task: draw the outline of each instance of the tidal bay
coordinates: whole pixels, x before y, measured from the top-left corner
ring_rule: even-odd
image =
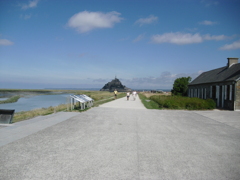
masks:
[[[56,106],[62,104],[66,104],[69,96],[71,95],[69,94],[56,94],[52,95],[43,95],[29,96],[20,98],[17,102],[14,103],[0,104],[0,109],[15,109],[15,112],[25,111],[29,111],[35,109],[43,108],[47,108],[51,106]]]

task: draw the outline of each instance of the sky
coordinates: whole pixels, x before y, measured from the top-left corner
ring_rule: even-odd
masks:
[[[77,88],[101,88],[107,83],[116,77],[127,87],[135,89],[172,89],[175,78],[191,76],[192,80],[203,72],[225,66],[229,57],[240,58],[240,22],[239,18],[240,0],[235,0],[0,0],[0,88],[9,89]]]

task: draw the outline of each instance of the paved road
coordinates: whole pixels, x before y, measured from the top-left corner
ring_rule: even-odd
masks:
[[[143,107],[138,98],[136,101],[128,101],[124,98],[122,98],[82,113],[72,114],[57,114],[48,117],[48,121],[34,119],[41,126],[39,121],[44,121],[44,127],[39,128],[30,120],[25,124],[6,127],[0,129],[0,133],[6,132],[12,130],[12,134],[7,134],[9,140],[0,147],[0,180],[43,179],[55,180],[64,179],[97,179],[101,180],[110,179],[129,179],[133,180],[166,179],[172,180],[176,179],[213,180],[239,180],[240,174],[240,112],[222,111],[178,111],[156,110],[148,110]],[[17,138],[16,129],[21,129],[29,133]],[[65,120],[58,122],[56,121],[65,115]],[[36,128],[35,132],[31,131],[31,125]],[[49,126],[46,124],[49,120]],[[14,129],[14,126],[19,127]]]

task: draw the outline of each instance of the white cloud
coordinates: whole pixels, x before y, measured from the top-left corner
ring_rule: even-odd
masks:
[[[169,43],[181,45],[185,44],[200,43],[204,40],[203,39],[200,34],[196,33],[197,34],[193,34],[187,33],[185,34],[178,32],[174,33],[167,33],[160,35],[156,35],[152,36],[151,41],[154,43]]]
[[[144,34],[139,35],[137,38],[136,37],[133,41],[133,42],[137,42],[142,40],[144,38]]]
[[[207,20],[204,20],[206,21],[199,22],[199,24],[206,25],[213,25],[218,23],[216,22],[211,21]]]
[[[206,40],[216,40],[216,41],[228,39],[229,37],[224,35],[220,35],[218,36],[212,35],[212,36],[208,34],[204,35],[203,34],[203,39]]]
[[[69,20],[67,25],[72,28],[74,28],[80,33],[84,33],[92,30],[98,28],[112,28],[116,22],[117,23],[118,23],[123,19],[119,17],[121,14],[117,12],[113,11],[108,13],[96,12],[83,11],[72,16]]]
[[[200,72],[190,73],[185,73],[173,74],[169,72],[162,72],[159,77],[145,77],[139,78],[125,79],[121,80],[123,84],[130,88],[138,88],[159,89],[159,88],[166,89],[171,89],[175,80],[176,79],[182,77],[186,77],[190,76],[192,79],[192,80],[194,79],[202,73],[202,71],[198,71]]]
[[[221,47],[220,50],[231,50],[240,49],[240,40],[239,40],[237,41],[236,41],[231,44],[227,44]]]
[[[21,5],[22,9],[27,10],[25,9],[33,8],[37,7],[37,5],[39,1],[40,0],[32,0],[31,2],[30,0],[28,4],[25,4]]]
[[[150,15],[149,17],[145,18],[141,18],[136,21],[135,24],[139,24],[141,26],[147,24],[151,24],[158,20],[158,17],[156,16]]]
[[[217,35],[219,36],[214,35],[210,35],[208,34],[204,35],[200,35],[199,33],[194,34],[188,33],[183,33],[178,32],[174,33],[167,33],[160,35],[159,34],[151,36],[151,41],[154,43],[160,44],[161,43],[169,43],[181,45],[187,44],[200,43],[204,41],[205,40],[215,40],[217,41],[226,39],[230,38],[230,37],[223,35]]]
[[[0,46],[7,46],[15,44],[14,43],[6,39],[0,39]]]

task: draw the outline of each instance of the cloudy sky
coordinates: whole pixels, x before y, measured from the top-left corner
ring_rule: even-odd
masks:
[[[99,88],[117,76],[126,87],[135,88],[166,89],[171,89],[175,78],[190,76],[194,78],[202,72],[225,66],[229,57],[240,57],[240,25],[239,16],[240,0],[234,0],[0,0],[0,88],[22,88],[26,89],[59,88]]]

